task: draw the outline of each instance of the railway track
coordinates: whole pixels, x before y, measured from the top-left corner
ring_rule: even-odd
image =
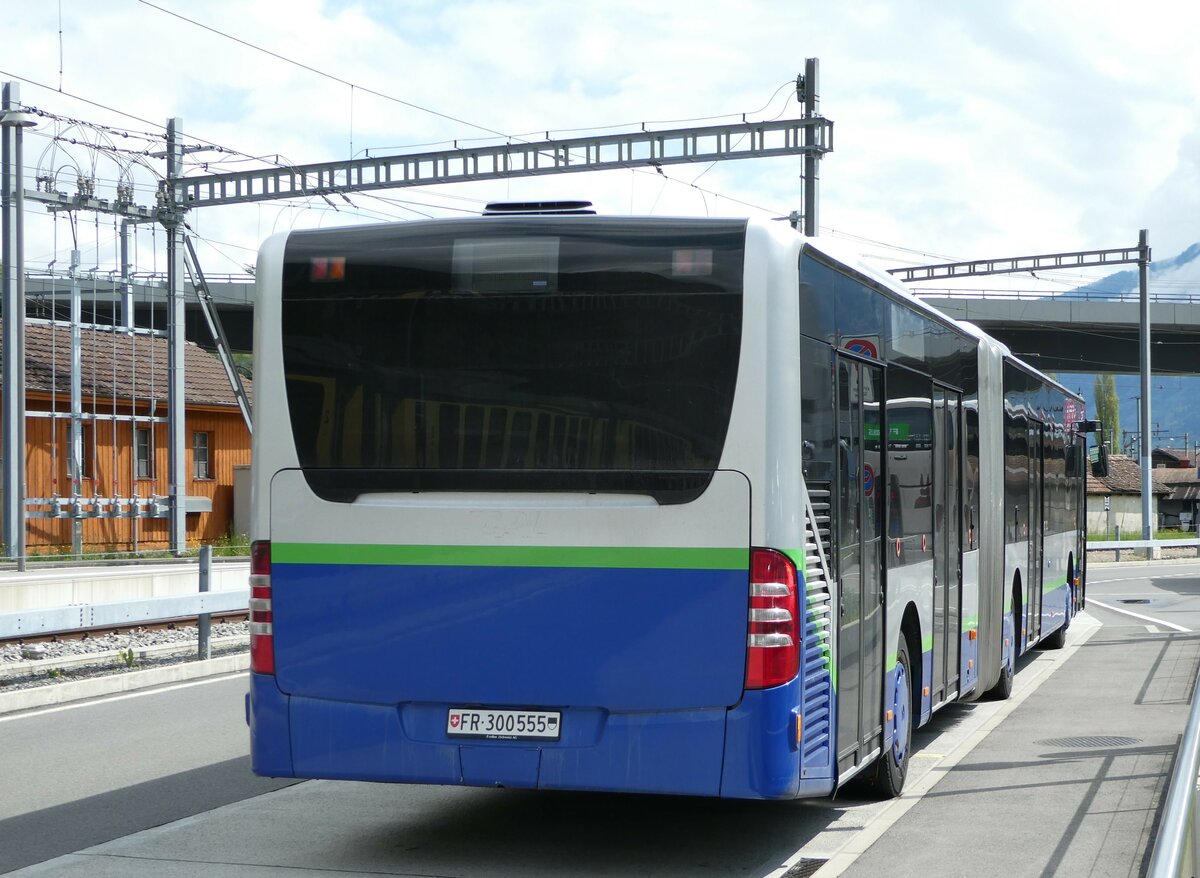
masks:
[[[45,632],[12,638],[0,638],[0,647],[8,645],[30,645],[38,643],[48,643],[87,640],[105,636],[194,627],[198,624],[198,617],[192,616],[115,626],[106,626],[57,632]],[[247,611],[209,614],[213,623],[224,622],[234,623],[248,620],[249,616]]]

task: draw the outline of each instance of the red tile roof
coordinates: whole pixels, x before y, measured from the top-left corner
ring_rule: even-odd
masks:
[[[1087,494],[1141,494],[1141,474],[1140,461],[1123,455],[1109,455],[1109,473],[1107,477],[1101,478],[1092,475],[1089,468],[1087,479]],[[1159,474],[1170,470],[1151,470],[1152,492],[1157,495],[1170,494],[1172,489],[1159,480]]]
[[[85,397],[128,399],[132,397],[166,399],[168,387],[168,343],[166,338],[143,335],[129,335],[119,331],[83,329],[81,333],[82,393]],[[70,394],[70,328],[65,326],[28,322],[25,330],[26,352],[26,390]],[[218,358],[192,342],[185,342],[185,403],[195,405],[237,406],[236,398]],[[243,377],[247,395],[252,397],[252,384]]]

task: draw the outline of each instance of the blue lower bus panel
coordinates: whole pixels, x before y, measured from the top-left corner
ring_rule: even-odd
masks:
[[[818,795],[831,792],[831,781],[800,785],[800,753],[796,739],[798,681],[772,689],[748,692],[734,709],[685,710],[655,713],[614,713],[593,709],[563,709],[561,739],[553,742],[449,738],[445,732],[449,705],[411,704],[396,706],[340,702],[281,694],[272,677],[251,674],[251,761],[255,772],[264,775],[412,783],[631,792],[748,798],[793,798],[799,794]]]

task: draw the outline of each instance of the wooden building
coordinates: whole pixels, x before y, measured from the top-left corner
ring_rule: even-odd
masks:
[[[169,492],[167,405],[168,345],[164,337],[91,328],[81,330],[80,411],[80,473],[77,481],[71,477],[71,333],[66,325],[31,322],[26,325],[26,443],[27,551],[31,556],[71,550],[75,520],[80,521],[85,552],[169,549]],[[229,534],[233,518],[234,466],[250,463],[250,435],[218,357],[189,342],[185,351],[186,532],[189,545],[212,543]]]

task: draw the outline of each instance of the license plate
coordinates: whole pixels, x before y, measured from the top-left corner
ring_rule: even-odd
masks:
[[[561,728],[561,714],[557,711],[500,710],[472,708],[451,708],[448,713],[446,734],[451,737],[463,737],[505,740],[559,740]]]

